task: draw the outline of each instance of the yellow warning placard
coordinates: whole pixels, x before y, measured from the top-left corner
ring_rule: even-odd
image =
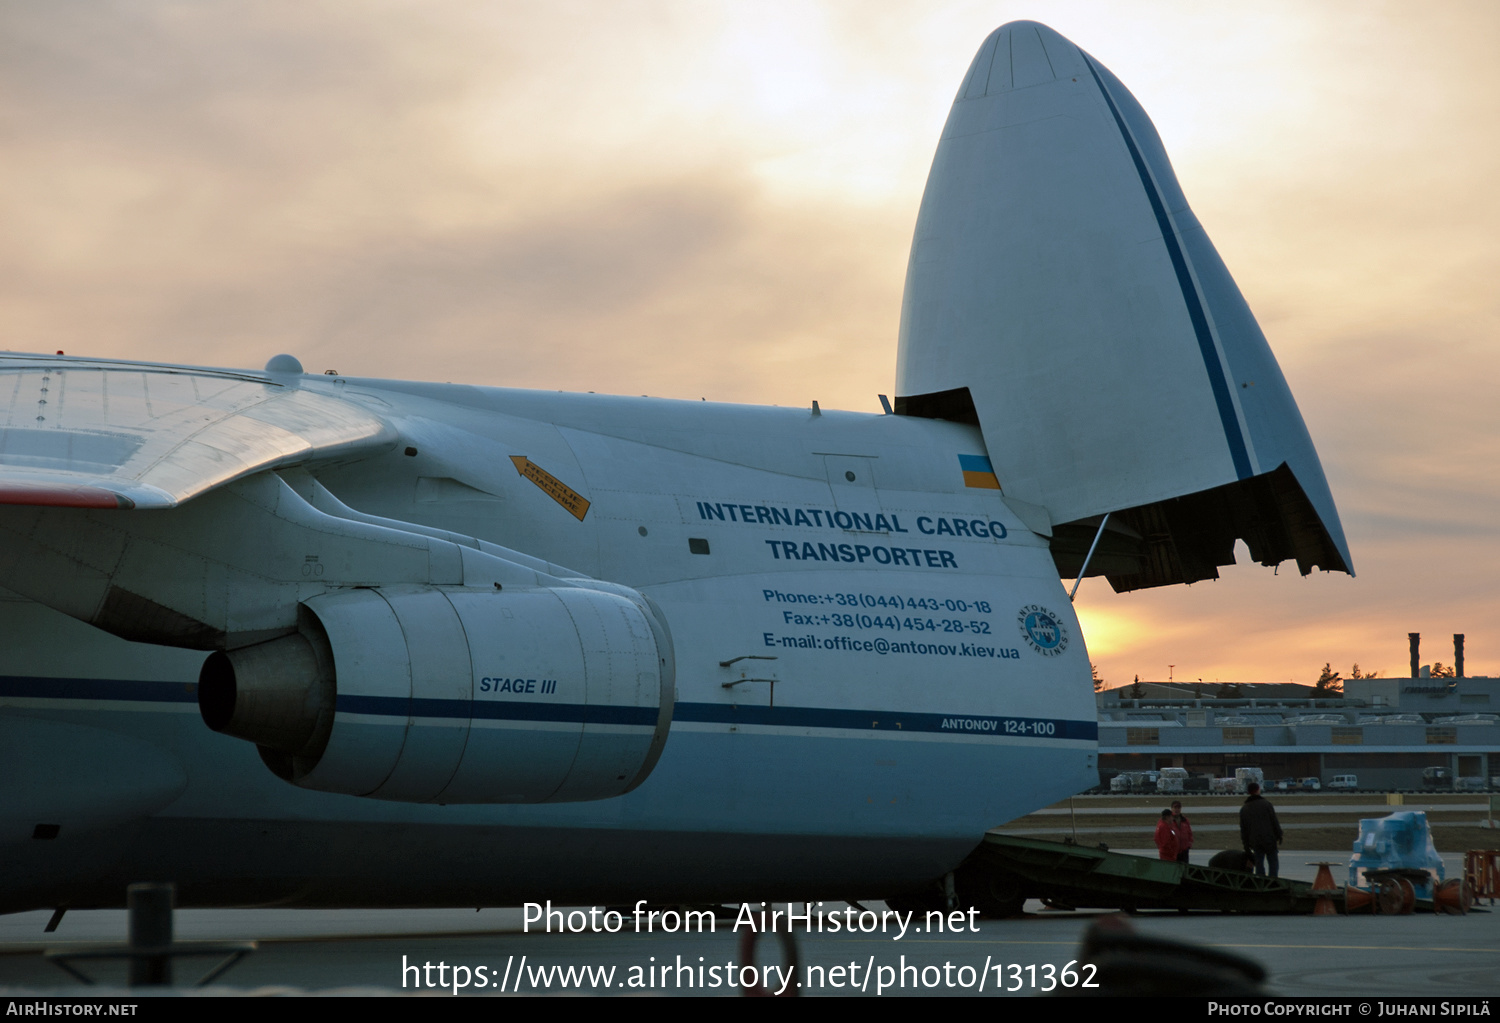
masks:
[[[580,521],[583,521],[590,506],[590,502],[554,476],[534,463],[530,462],[527,456],[510,456],[519,474],[530,480],[545,493]]]

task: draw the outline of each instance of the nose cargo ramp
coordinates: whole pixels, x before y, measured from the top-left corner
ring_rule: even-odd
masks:
[[[1315,448],[1275,357],[1235,282],[1187,203],[1155,128],[1133,96],[1101,63],[1046,26],[1024,21],[1003,25],[982,44],[959,90],[936,152],[916,225],[901,309],[895,412],[978,424],[1004,498],[1033,530],[1051,536],[1060,574],[1075,576],[1104,515],[1111,515],[1090,575],[1104,574],[1119,591],[1215,578],[1242,538],[1256,561],[1269,565],[1294,558],[1300,570],[1352,571],[1347,545]]]

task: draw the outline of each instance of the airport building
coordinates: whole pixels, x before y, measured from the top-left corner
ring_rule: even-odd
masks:
[[[1183,767],[1190,774],[1189,790],[1206,788],[1208,779],[1234,776],[1237,767],[1259,767],[1269,787],[1279,780],[1317,778],[1322,787],[1374,790],[1500,790],[1500,677],[1431,677],[1416,664],[1413,636],[1413,677],[1347,679],[1341,693],[1316,692],[1313,686],[1290,683],[1237,685],[1146,682],[1098,693],[1100,772],[1105,787],[1116,774]]]

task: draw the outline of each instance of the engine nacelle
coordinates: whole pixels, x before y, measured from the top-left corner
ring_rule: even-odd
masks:
[[[566,587],[496,592],[460,588],[387,587],[329,592],[301,604],[299,634],[208,657],[199,679],[199,709],[210,728],[256,742],[267,765],[281,777],[304,788],[406,802],[525,803],[594,800],[620,795],[639,785],[653,769],[668,736],[675,696],[675,672],[670,636],[658,612],[641,594]]]

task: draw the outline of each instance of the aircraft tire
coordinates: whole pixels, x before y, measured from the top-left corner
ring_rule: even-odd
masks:
[[[1002,919],[1021,915],[1027,895],[1022,888],[1019,878],[996,870],[991,867],[967,866],[954,873],[955,890],[961,909],[976,908],[985,919]]]

